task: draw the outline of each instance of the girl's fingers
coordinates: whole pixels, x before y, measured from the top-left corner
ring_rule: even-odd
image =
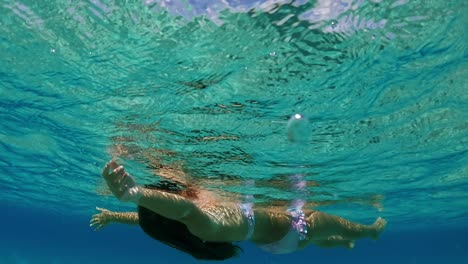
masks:
[[[123,166],[119,166],[113,170],[111,174],[111,175],[115,177],[115,176],[120,174],[122,172],[123,168]]]
[[[124,168],[123,166],[119,166],[116,170],[115,178],[115,182],[119,184],[125,179],[125,177],[126,173]]]
[[[111,183],[117,184],[119,183],[121,178],[122,178],[123,174],[125,171],[123,167],[124,166],[120,166],[116,168],[109,174],[108,179],[108,181],[113,182]]]
[[[103,208],[97,207],[96,206],[96,210],[103,212],[108,212],[109,210]]]
[[[118,163],[114,160],[111,160],[109,163],[110,169],[113,170],[114,170],[119,167]]]
[[[109,172],[109,163],[106,163],[106,164],[102,172],[102,176],[105,178],[108,176]]]
[[[108,186],[113,193],[116,194],[113,192],[119,191],[117,190],[119,187],[119,180],[122,176],[123,172],[123,166],[119,166],[119,167],[113,170],[112,173],[109,174],[106,179]]]

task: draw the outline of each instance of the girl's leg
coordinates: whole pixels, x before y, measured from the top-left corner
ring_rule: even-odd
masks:
[[[307,221],[309,224],[310,239],[315,240],[326,240],[330,237],[335,236],[339,236],[346,240],[353,240],[361,238],[368,238],[377,239],[384,228],[386,224],[385,220],[379,217],[372,225],[364,225],[352,222],[340,217],[326,214],[321,212],[316,211],[308,216]]]

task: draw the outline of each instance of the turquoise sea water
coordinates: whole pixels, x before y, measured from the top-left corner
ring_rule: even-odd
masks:
[[[158,179],[152,174],[158,165],[183,171],[187,180],[233,200],[244,194],[253,194],[257,204],[280,204],[298,198],[307,201],[308,207],[369,224],[379,215],[390,223],[379,241],[358,240],[355,250],[309,248],[291,255],[271,256],[244,242],[245,254],[229,263],[463,263],[468,261],[468,100],[468,34],[468,2],[463,0],[410,1],[404,0],[231,1],[0,1],[0,187],[0,263],[196,263],[193,259],[146,237],[138,227],[110,226],[96,233],[87,224],[96,206],[122,211],[135,209],[109,196],[99,175],[104,162],[117,155],[141,184]],[[299,192],[291,186],[293,177],[307,181],[306,189]],[[288,121],[296,112],[306,117],[291,125]]]

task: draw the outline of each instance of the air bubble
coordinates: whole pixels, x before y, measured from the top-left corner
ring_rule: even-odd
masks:
[[[305,142],[308,140],[310,131],[309,122],[307,118],[300,114],[295,114],[290,117],[290,118],[287,125],[287,134],[289,141],[294,142]]]

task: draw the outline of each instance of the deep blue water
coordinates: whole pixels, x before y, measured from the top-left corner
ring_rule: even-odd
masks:
[[[61,215],[40,210],[27,210],[5,206],[3,210],[9,218],[2,220],[2,226],[7,227],[2,230],[2,236],[0,254],[0,263],[137,263],[141,262],[162,263],[198,263],[194,259],[165,246],[149,238],[138,227],[118,226],[110,226],[97,233],[87,227],[88,218],[84,216]],[[228,263],[288,263],[292,262],[369,263],[465,263],[468,258],[467,254],[468,246],[465,237],[468,233],[464,228],[435,228],[431,230],[411,230],[403,232],[390,231],[385,233],[378,242],[370,240],[364,240],[356,242],[356,248],[352,250],[342,249],[320,249],[311,247],[297,253],[285,255],[273,255],[265,253],[248,243],[240,243],[244,250],[240,258],[228,261]]]
[[[358,240],[354,250],[309,248],[291,255],[273,256],[243,242],[244,254],[230,263],[287,263],[291,262],[372,263],[468,263],[468,121],[468,36],[466,32],[468,5],[465,0],[435,1],[384,0],[250,1],[5,1],[0,4],[0,171],[0,263],[126,263],[130,262],[195,263],[193,259],[146,237],[138,227],[111,225],[96,233],[87,225],[96,205],[118,211],[135,210],[110,196],[99,174],[104,162],[117,156],[140,183],[148,183],[169,171],[229,199],[237,199],[244,194],[253,194],[257,204],[285,203],[299,197],[307,202],[306,206],[364,223],[370,223],[380,215],[390,223],[379,241]],[[298,192],[292,185],[292,178],[300,178],[308,184]],[[289,117],[298,113],[305,117],[292,123]]]

